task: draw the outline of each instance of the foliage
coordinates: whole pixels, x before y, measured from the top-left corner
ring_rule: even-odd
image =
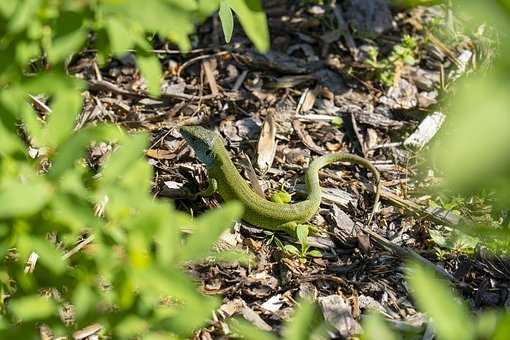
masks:
[[[299,249],[295,246],[291,244],[284,245],[281,241],[274,237],[274,239],[279,248],[284,251],[288,254],[292,256],[298,257],[302,262],[306,262],[307,257],[321,257],[322,255],[319,251],[314,249],[310,249],[307,239],[310,229],[309,225],[299,224],[296,229],[296,235],[299,241],[300,245]]]
[[[85,86],[84,82],[66,74],[66,64],[71,56],[84,47],[96,49],[98,63],[104,63],[112,55],[121,55],[132,49],[136,52],[138,65],[152,94],[158,95],[161,71],[158,59],[152,53],[151,39],[157,36],[175,43],[183,52],[191,48],[190,36],[197,25],[218,10],[221,1],[199,0],[180,1],[176,0],[107,0],[71,1],[18,0],[0,2],[0,167],[0,252],[3,262],[0,268],[0,338],[33,338],[38,326],[46,324],[55,336],[69,336],[72,331],[97,322],[103,326],[103,333],[114,338],[137,337],[190,337],[196,329],[207,323],[213,310],[219,306],[219,298],[202,295],[191,278],[183,270],[183,264],[204,259],[212,254],[209,250],[221,232],[242,215],[239,204],[228,204],[195,219],[174,209],[171,202],[153,199],[151,195],[152,170],[142,156],[149,139],[145,134],[127,135],[114,126],[105,125],[89,126],[74,132],[75,121],[81,108],[81,92]],[[265,17],[258,0],[222,0],[223,12],[226,4],[237,14],[243,27],[259,49],[267,49],[268,39]],[[114,149],[97,174],[88,168],[83,160],[88,149],[106,141]],[[45,95],[51,108],[51,112],[37,112],[31,108],[29,95]],[[29,258],[37,260],[31,270],[25,265]],[[76,253],[72,249],[88,242],[88,246]],[[179,230],[184,227],[192,232],[188,237]],[[29,148],[38,152],[36,156],[28,153]],[[65,314],[71,303],[74,312]],[[222,254],[214,253],[214,258],[221,258]]]
[[[392,86],[395,80],[395,75],[398,69],[402,67],[404,64],[413,65],[417,62],[415,58],[417,47],[417,43],[415,39],[407,34],[402,37],[401,43],[394,46],[389,56],[379,60],[379,50],[375,47],[371,47],[368,51],[368,57],[364,62],[368,65],[374,68],[376,80],[386,87]]]

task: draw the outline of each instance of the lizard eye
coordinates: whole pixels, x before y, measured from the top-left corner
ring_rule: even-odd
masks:
[[[206,152],[206,156],[210,158],[213,158],[214,157],[213,154],[212,150],[208,149]]]

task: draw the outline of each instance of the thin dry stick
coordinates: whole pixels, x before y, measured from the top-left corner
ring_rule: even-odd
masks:
[[[73,255],[80,251],[83,248],[89,244],[94,240],[95,236],[96,235],[92,234],[86,238],[79,243],[73,248],[67,252],[63,255],[63,259],[65,260],[69,258]]]
[[[357,224],[355,225],[365,233],[371,236],[377,243],[393,252],[394,252],[403,257],[412,259],[428,267],[432,268],[439,274],[443,277],[456,284],[462,287],[468,287],[467,284],[456,279],[453,275],[449,273],[442,267],[437,265],[425,258],[420,255],[416,252],[410,249],[399,246],[367,228],[361,225]]]

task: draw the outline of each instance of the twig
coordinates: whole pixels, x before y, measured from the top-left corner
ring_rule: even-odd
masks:
[[[208,59],[219,56],[232,53],[229,51],[221,51],[214,54],[211,54],[198,56],[187,61],[180,66],[177,72],[176,76],[180,78],[181,76],[182,71],[189,66],[194,63],[201,60]]]
[[[36,97],[30,94],[28,94],[34,105],[38,107],[38,108],[46,113],[51,113],[52,111],[50,107],[49,107],[43,102]]]
[[[63,259],[65,260],[69,258],[73,255],[80,251],[80,250],[86,246],[94,240],[95,236],[96,235],[92,234],[86,238],[79,243],[73,248],[67,252],[63,255]]]
[[[365,233],[371,236],[377,243],[386,248],[394,252],[403,257],[411,259],[417,261],[426,266],[432,268],[439,274],[450,281],[462,287],[468,287],[467,284],[456,279],[452,274],[448,273],[445,269],[440,266],[435,264],[422,256],[416,252],[410,249],[399,246],[367,228],[359,224],[355,225]]]
[[[108,91],[128,97],[140,99],[149,98],[157,101],[162,99],[163,100],[173,99],[190,100],[195,101],[216,99],[224,97],[227,97],[228,100],[236,100],[240,99],[240,94],[233,92],[225,92],[222,94],[214,95],[212,94],[208,95],[198,96],[181,93],[170,93],[162,94],[160,99],[151,96],[145,92],[139,93],[134,92],[123,89],[114,84],[109,82],[105,80],[89,80],[88,84],[90,89],[98,91]]]

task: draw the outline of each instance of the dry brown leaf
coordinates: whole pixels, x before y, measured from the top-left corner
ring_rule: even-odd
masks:
[[[269,112],[264,122],[257,147],[257,165],[260,170],[264,173],[270,168],[273,162],[275,155],[277,145],[276,136],[276,126],[274,118],[272,112]]]
[[[173,159],[176,157],[175,153],[169,150],[161,149],[149,149],[145,152],[148,157],[156,159],[162,159],[166,160]]]

